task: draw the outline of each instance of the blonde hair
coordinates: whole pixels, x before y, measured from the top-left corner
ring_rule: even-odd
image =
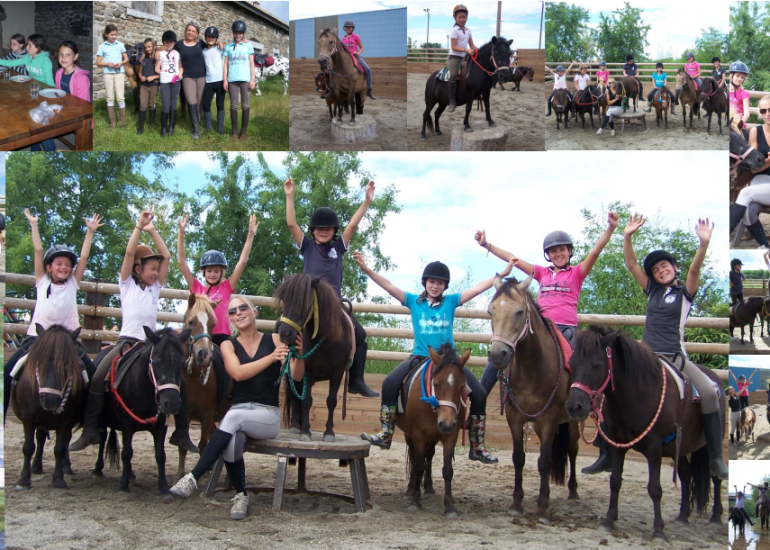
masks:
[[[256,322],[259,317],[258,311],[252,303],[244,297],[236,295],[233,295],[228,303],[228,310],[232,307],[233,302],[236,300],[249,306],[254,316],[254,326],[256,330]],[[231,334],[233,338],[237,338],[240,334],[240,332],[235,325],[231,319],[229,322],[230,326]],[[228,311],[229,318],[230,316]]]
[[[193,26],[196,30],[197,35],[200,35],[200,27],[197,23],[193,21],[190,21],[186,24],[185,29],[185,35],[189,26]]]
[[[758,105],[760,105],[764,102],[765,103],[770,102],[770,96],[768,96],[766,95],[761,98]]]

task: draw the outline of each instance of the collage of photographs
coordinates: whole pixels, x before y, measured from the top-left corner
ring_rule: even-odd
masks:
[[[665,2],[660,0],[351,1],[0,1],[0,288],[4,405],[0,439],[0,549],[105,550],[300,548],[630,548],[770,550],[770,1]]]

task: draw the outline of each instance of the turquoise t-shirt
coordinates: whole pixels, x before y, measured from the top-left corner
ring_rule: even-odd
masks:
[[[655,88],[659,88],[662,86],[666,84],[666,82],[667,76],[665,72],[659,75],[658,75],[657,71],[652,74],[652,78],[654,82]]]
[[[254,49],[250,44],[242,42],[236,45],[232,42],[225,47],[224,56],[229,58],[228,67],[228,82],[249,82],[251,79],[250,60],[254,53]]]
[[[404,304],[410,311],[415,339],[415,344],[412,354],[426,357],[429,355],[428,346],[433,347],[435,351],[442,345],[448,343],[454,346],[452,327],[456,308],[460,306],[461,294],[455,294],[445,295],[440,305],[431,307],[426,299],[418,302],[419,295],[405,293],[405,300]]]
[[[111,63],[120,63],[123,59],[122,55],[126,50],[124,44],[117,40],[111,44],[106,41],[100,45],[97,51],[97,56],[101,56],[104,62]],[[116,69],[105,66],[103,69],[104,74],[116,74],[125,72],[123,66],[118,69]]]

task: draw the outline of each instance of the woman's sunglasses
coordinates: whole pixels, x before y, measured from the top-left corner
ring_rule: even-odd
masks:
[[[247,311],[249,309],[249,305],[245,304],[241,304],[240,306],[234,307],[228,309],[228,315],[232,316],[236,314],[238,311],[243,312]]]
[[[760,114],[763,115],[768,114],[766,113],[770,112],[770,109],[768,109],[760,108],[759,111]]]

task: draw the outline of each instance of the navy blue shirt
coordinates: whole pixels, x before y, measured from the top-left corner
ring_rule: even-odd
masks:
[[[745,275],[739,272],[732,270],[729,275],[730,279],[730,294],[739,294],[743,293],[743,280],[745,279]]]
[[[623,69],[629,77],[630,76],[635,76],[637,72],[638,68],[636,64],[635,63],[631,64],[626,63],[625,65],[624,63]]]
[[[60,89],[64,91],[69,94],[71,94],[70,87],[70,82],[73,75],[74,71],[68,75],[63,73],[62,74],[60,82]]]
[[[694,299],[688,292],[685,286],[677,281],[668,287],[659,284],[650,276],[646,292],[648,299],[647,316],[642,341],[648,345],[653,352],[661,354],[674,354],[679,353],[687,357],[684,345],[684,334],[686,321]]]
[[[303,272],[312,275],[321,275],[335,290],[337,294],[341,297],[342,266],[342,258],[347,249],[343,239],[339,237],[329,243],[321,244],[317,243],[306,236],[303,236],[302,244],[300,245],[299,250],[303,257]]]

